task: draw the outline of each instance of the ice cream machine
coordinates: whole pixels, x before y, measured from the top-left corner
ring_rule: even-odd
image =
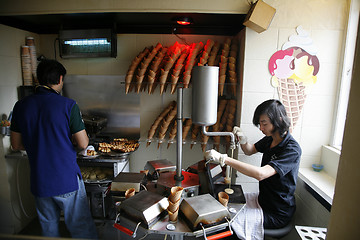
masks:
[[[206,127],[215,124],[217,120],[218,92],[218,85],[219,67],[215,66],[195,66],[192,75],[192,93],[191,114],[192,122],[200,126],[203,134],[207,136],[229,136],[231,140],[230,148],[232,153],[236,146],[235,141],[235,135],[231,132],[207,132]],[[183,178],[181,169],[182,159],[182,129],[183,107],[183,89],[178,87],[177,98],[178,105],[177,112],[177,159],[175,180],[182,181]],[[226,176],[225,181],[231,185],[231,170],[230,166],[227,166],[226,171]]]

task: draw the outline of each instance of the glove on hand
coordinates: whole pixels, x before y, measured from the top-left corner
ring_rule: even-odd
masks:
[[[222,154],[213,149],[205,152],[204,157],[205,155],[206,160],[211,160],[221,165],[222,168],[225,164],[225,158],[229,156],[226,154]]]
[[[235,126],[233,129],[233,133],[236,137],[237,135],[238,141],[241,144],[246,144],[247,142],[247,138],[244,134],[240,127]]]

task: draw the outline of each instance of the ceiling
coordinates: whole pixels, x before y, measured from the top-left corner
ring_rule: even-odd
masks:
[[[245,14],[225,14],[203,13],[144,13],[128,12],[124,13],[114,12],[109,12],[105,13],[83,13],[61,14],[24,15],[0,16],[0,23],[9,26],[39,34],[58,34],[60,30],[90,29],[103,28],[110,28],[115,29],[116,33],[160,34],[170,34],[175,32],[178,34],[191,34],[214,35],[225,35],[232,36],[237,34],[244,27],[243,22],[246,16]],[[180,26],[176,24],[176,19],[184,16],[192,18],[193,24],[186,26]]]

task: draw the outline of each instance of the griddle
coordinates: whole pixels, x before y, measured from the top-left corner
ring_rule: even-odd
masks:
[[[202,229],[202,227],[208,227],[222,223],[226,222],[226,218],[230,220],[230,214],[227,208],[225,207],[213,197],[209,194],[204,194],[202,195],[196,196],[189,198],[184,198],[181,203],[180,208],[180,212],[185,221],[188,225],[190,229],[194,231]]]
[[[152,192],[146,191],[142,191],[123,201],[120,205],[120,214],[130,218],[131,219],[139,222],[147,228],[151,227],[154,224],[168,212],[166,210],[169,204],[168,199],[158,194]]]

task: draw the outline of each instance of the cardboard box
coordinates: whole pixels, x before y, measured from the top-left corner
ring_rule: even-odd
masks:
[[[247,27],[248,27],[259,33],[263,32],[263,31],[267,30],[275,14],[276,10],[276,9],[265,3],[261,0],[259,0],[254,4],[252,5],[245,19],[243,24]]]

